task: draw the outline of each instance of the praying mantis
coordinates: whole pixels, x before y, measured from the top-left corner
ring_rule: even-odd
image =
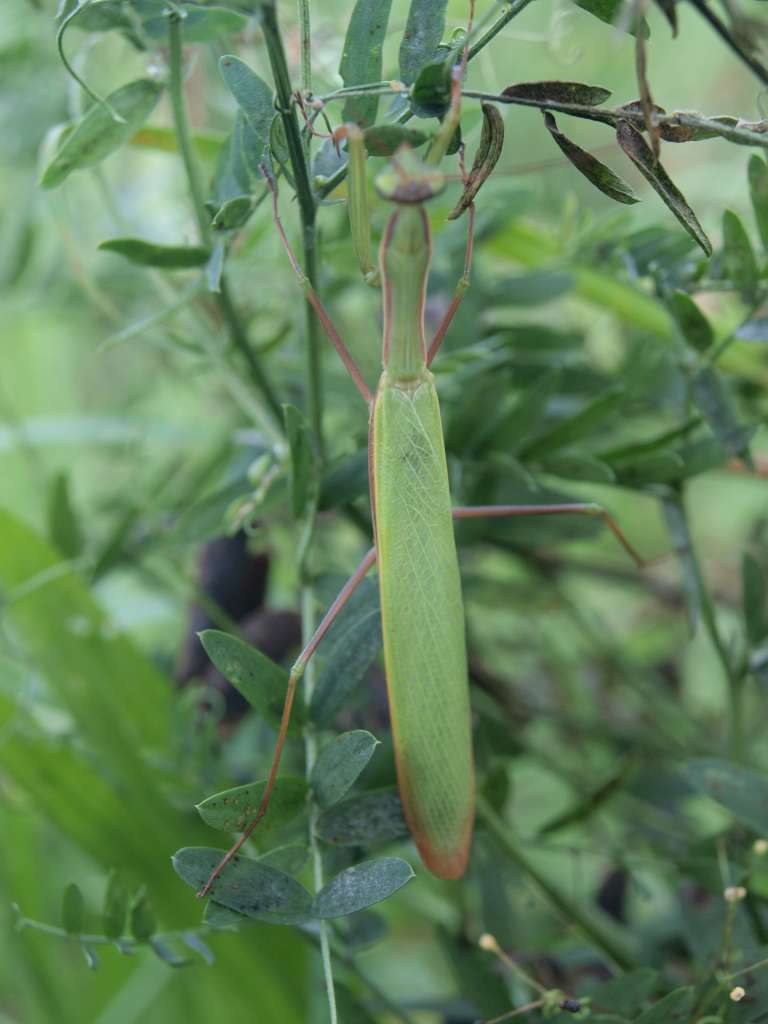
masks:
[[[292,251],[279,214],[276,184],[268,166],[262,167],[271,195],[274,222],[291,265],[328,338],[341,359],[369,413],[368,463],[374,542],[325,615],[291,669],[275,751],[263,798],[254,818],[214,870],[198,895],[205,894],[266,813],[280,762],[297,687],[307,665],[342,608],[374,564],[378,566],[384,658],[399,790],[405,819],[425,867],[442,880],[458,879],[467,870],[475,815],[475,789],[464,616],[453,521],[470,518],[580,514],[601,517],[636,563],[644,563],[609,514],[596,504],[452,507],[438,398],[431,367],[468,286],[473,252],[474,201],[469,201],[464,271],[447,311],[430,344],[425,341],[424,312],[431,251],[430,229],[423,204],[444,190],[445,178],[438,168],[460,121],[461,79],[466,61],[466,49],[462,65],[453,69],[451,104],[424,160],[404,146],[375,182],[380,196],[394,204],[379,249],[378,270],[383,299],[382,374],[373,393]],[[362,270],[370,281],[376,272],[367,264],[367,245],[360,242],[360,225],[368,231],[362,132],[351,124],[335,134],[347,139],[350,157],[350,212]]]

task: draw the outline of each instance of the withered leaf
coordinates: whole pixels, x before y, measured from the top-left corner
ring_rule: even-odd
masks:
[[[459,201],[448,216],[449,220],[457,219],[473,202],[479,190],[493,170],[501,154],[504,138],[504,124],[502,116],[496,107],[488,103],[482,103],[483,125],[479,147]]]
[[[546,127],[565,156],[595,187],[615,201],[626,204],[637,203],[639,199],[629,185],[625,182],[608,167],[587,151],[583,149],[558,130],[556,119],[546,110],[543,114]]]
[[[556,81],[540,81],[516,84],[509,86],[503,90],[502,94],[512,99],[535,101],[544,104],[548,101],[555,103],[567,103],[588,106],[598,106],[611,96],[611,92],[605,88],[587,85],[580,83]]]

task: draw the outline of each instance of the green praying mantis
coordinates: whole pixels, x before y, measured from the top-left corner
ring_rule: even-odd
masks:
[[[423,204],[443,190],[446,178],[438,168],[460,122],[461,76],[466,63],[466,49],[463,62],[453,70],[451,104],[424,160],[403,146],[376,180],[377,192],[393,206],[379,249],[378,272],[369,265],[368,244],[361,234],[368,229],[362,132],[350,124],[334,134],[347,139],[349,151],[349,208],[358,257],[368,280],[380,279],[383,302],[382,372],[376,390],[372,392],[293,253],[279,215],[276,184],[268,168],[263,168],[271,192],[274,220],[280,239],[307,298],[369,411],[369,474],[374,543],[340,592],[291,669],[275,751],[263,798],[254,819],[219,863],[198,894],[203,897],[266,813],[279,766],[298,683],[309,661],[346,602],[375,563],[378,567],[384,656],[399,791],[406,821],[424,865],[440,879],[459,879],[469,860],[475,813],[475,789],[464,615],[453,520],[472,518],[579,514],[601,517],[633,559],[644,563],[609,514],[596,504],[452,507],[438,398],[431,367],[468,286],[473,249],[474,193],[466,205],[468,225],[464,271],[447,311],[430,344],[425,341],[424,312],[431,248],[430,229]]]

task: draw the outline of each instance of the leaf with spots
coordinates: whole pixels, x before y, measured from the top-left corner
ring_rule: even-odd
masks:
[[[335,918],[354,913],[388,898],[414,877],[413,868],[401,858],[383,858],[357,865],[343,871],[325,885],[316,896],[312,906],[313,916],[320,918]]]
[[[375,737],[367,730],[354,730],[340,735],[323,748],[313,768],[310,780],[310,785],[320,808],[327,808],[338,802],[349,790],[368,763],[378,743]]]
[[[408,835],[408,829],[404,819],[399,795],[395,788],[362,793],[351,797],[336,805],[320,816],[316,829],[317,835],[325,841],[337,845],[357,845],[396,839]]]
[[[587,151],[583,149],[558,130],[555,118],[547,111],[543,114],[546,127],[562,152],[574,167],[602,192],[616,201],[625,204],[633,204],[640,201],[629,185],[625,182],[608,167]]]
[[[256,815],[266,790],[267,780],[257,782],[237,787],[212,795],[201,802],[196,808],[202,819],[213,828],[226,831],[243,831]],[[306,805],[307,783],[298,777],[282,776],[275,781],[267,811],[260,826],[262,830],[278,828],[297,816]]]

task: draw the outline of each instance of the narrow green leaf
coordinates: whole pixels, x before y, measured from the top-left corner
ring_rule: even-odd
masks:
[[[556,120],[550,113],[545,111],[544,116],[545,125],[560,149],[569,161],[599,190],[616,201],[625,204],[633,204],[640,201],[629,185],[625,182],[608,167],[587,151],[583,149],[558,130]]]
[[[212,950],[196,932],[189,931],[181,933],[181,939],[187,947],[198,954],[205,962],[208,966],[212,966],[215,962],[215,956]]]
[[[652,483],[672,482],[681,479],[685,476],[685,461],[677,452],[666,450],[643,455],[639,455],[617,462],[614,466],[619,482],[627,486],[641,486]]]
[[[550,401],[559,389],[562,377],[559,370],[543,372],[521,393],[515,405],[504,418],[495,435],[499,442],[509,444],[512,454],[519,454],[528,437],[534,434],[545,419]]]
[[[124,932],[129,895],[118,873],[114,869],[110,872],[107,882],[102,913],[102,922],[105,935],[109,938],[114,939],[120,938]]]
[[[582,106],[598,106],[611,96],[611,91],[601,87],[586,85],[581,83],[557,81],[536,81],[510,85],[502,91],[502,95],[515,99],[535,101],[537,103],[570,103]]]
[[[692,540],[682,500],[676,492],[662,498],[662,507],[673,548],[678,558],[682,574],[682,579],[690,630],[695,633],[701,619],[704,596],[702,592],[702,581],[699,574],[696,561],[693,555]]]
[[[655,1003],[636,1018],[634,1024],[678,1024],[686,1018],[693,1004],[694,990],[692,986],[685,986],[674,990]]]
[[[395,789],[388,789],[354,795],[324,812],[319,818],[316,829],[317,835],[326,842],[336,845],[357,845],[396,839],[408,835],[408,829],[404,819],[399,795]]]
[[[612,418],[624,401],[625,396],[623,387],[617,386],[606,390],[574,415],[562,421],[544,433],[524,444],[519,453],[526,459],[539,458],[592,434],[600,425],[604,426]]]
[[[657,5],[661,10],[666,18],[671,28],[673,37],[677,36],[678,31],[677,10],[676,6],[677,0],[656,0]]]
[[[200,640],[207,654],[217,668],[248,702],[253,708],[275,725],[279,724],[288,683],[288,672],[259,651],[238,638],[216,630],[206,630],[200,633]],[[300,706],[294,708],[289,733],[296,733],[303,716],[303,710]]]
[[[249,162],[251,173],[256,173],[256,169],[266,156],[269,142],[270,128],[275,114],[273,93],[271,89],[244,61],[233,55],[225,55],[219,59],[219,68],[223,78],[242,111],[253,134],[249,138],[251,150]]]
[[[248,123],[242,109],[237,109],[233,130],[222,146],[211,186],[210,196],[212,205],[220,207],[229,200],[251,195],[257,173],[246,159],[246,149],[255,156],[258,146],[256,134]],[[247,148],[245,142],[247,135],[251,141]]]
[[[693,398],[717,439],[724,449],[736,456],[750,460],[749,450],[744,441],[744,426],[739,419],[731,393],[724,377],[714,366],[706,364],[691,376],[691,391]]]
[[[312,899],[308,891],[292,877],[257,860],[236,856],[215,881],[210,891],[211,899],[229,909],[245,916],[273,923],[296,925],[304,923],[312,917]],[[182,879],[197,891],[202,887],[220,861],[224,851],[205,847],[190,847],[179,850],[172,859],[173,868]]]
[[[189,958],[178,955],[167,943],[154,939],[149,939],[149,946],[158,958],[169,966],[176,968],[187,966],[191,962]]]
[[[48,534],[55,547],[67,558],[75,558],[83,550],[83,537],[79,522],[72,503],[69,488],[69,477],[64,471],[55,475],[50,486],[48,498]]]
[[[145,48],[138,31],[135,19],[123,0],[102,0],[97,3],[83,4],[75,17],[69,22],[67,26],[86,32],[103,32],[113,30],[121,31],[139,49]],[[56,20],[60,23],[68,12],[64,8]]]
[[[391,8],[391,0],[356,0],[347,29],[339,70],[345,87],[353,87],[380,81],[382,77],[382,50]],[[342,113],[342,120],[366,127],[376,120],[379,100],[378,96],[363,96],[347,98]]]
[[[300,411],[293,405],[283,404],[284,419],[291,457],[291,490],[293,515],[298,520],[304,519],[316,503],[319,492],[318,463],[314,442],[308,423]]]
[[[504,121],[497,108],[489,103],[482,103],[483,123],[480,143],[474,159],[472,168],[464,185],[463,191],[458,203],[448,216],[449,220],[457,219],[473,202],[479,190],[490,175],[497,163],[502,151],[504,139]]]
[[[386,157],[392,156],[404,143],[414,148],[421,146],[427,139],[426,133],[397,124],[381,124],[372,126],[364,130],[363,137],[365,147],[369,155]]]
[[[768,250],[768,165],[763,157],[756,154],[751,154],[748,165],[748,177],[751,201],[758,231],[764,250]]]
[[[147,942],[156,930],[156,922],[154,913],[148,898],[146,887],[142,886],[135,895],[130,907],[129,915],[131,935],[139,942]]]
[[[62,139],[61,144],[43,173],[40,184],[44,188],[52,188],[60,184],[74,170],[96,165],[126,142],[141,127],[156,105],[162,92],[162,86],[151,80],[138,80],[119,88],[106,98],[108,105],[125,120],[117,122],[103,104],[97,103],[91,106],[85,114]]]
[[[310,708],[310,717],[319,726],[328,725],[363,678],[381,648],[382,640],[378,585],[372,580],[366,579],[360,585],[339,614],[325,643],[323,654],[323,666],[318,677]]]
[[[380,902],[391,896],[415,876],[411,866],[400,858],[384,858],[357,865],[343,871],[328,882],[315,897],[312,908],[312,916],[320,918],[335,918],[348,915]]]
[[[701,247],[708,257],[712,255],[712,245],[682,194],[673,183],[660,163],[656,160],[650,147],[641,133],[629,121],[619,120],[617,127],[617,138],[620,146],[642,174],[660,196],[677,219]]]
[[[261,804],[267,785],[267,779],[240,786],[212,795],[195,806],[203,821],[213,828],[226,831],[243,831],[255,816]],[[306,805],[307,782],[299,777],[280,776],[275,781],[267,812],[259,828],[266,830],[281,827],[301,812]]]
[[[541,467],[544,472],[570,479],[589,481],[597,483],[615,483],[615,473],[607,463],[599,459],[589,455],[578,453],[563,453],[544,460]]]
[[[677,290],[667,300],[668,307],[685,341],[695,350],[699,352],[706,352],[714,342],[715,338],[713,329],[706,317],[691,297],[683,291]]]
[[[100,963],[98,956],[92,948],[85,943],[81,943],[80,946],[82,952],[87,966],[89,970],[94,971],[98,970]]]
[[[200,246],[176,246],[153,243],[142,239],[125,237],[107,240],[99,244],[99,249],[119,254],[135,264],[166,269],[185,269],[203,266],[210,259],[210,250]]]
[[[736,214],[726,209],[723,214],[723,261],[726,278],[739,290],[745,302],[752,302],[755,297],[759,279],[759,272],[750,240],[742,223]]]
[[[75,883],[69,883],[64,891],[62,899],[62,923],[66,932],[73,935],[82,933],[85,913],[84,900],[81,890]]]
[[[368,763],[379,741],[369,732],[364,730],[355,730],[339,735],[322,749],[313,768],[310,779],[310,786],[320,807],[327,808],[338,802],[349,790]]]
[[[409,85],[414,82],[423,66],[434,60],[445,29],[445,19],[447,0],[411,0],[406,26],[399,50],[399,61],[400,77],[403,82]]]
[[[766,603],[767,589],[764,569],[749,552],[744,552],[742,558],[742,606],[747,638],[751,646],[758,646],[768,635],[768,617],[766,613]]]
[[[729,761],[713,758],[702,758],[686,761],[681,768],[684,776],[693,787],[725,807],[736,820],[759,835],[768,835],[768,774],[751,770]]]

